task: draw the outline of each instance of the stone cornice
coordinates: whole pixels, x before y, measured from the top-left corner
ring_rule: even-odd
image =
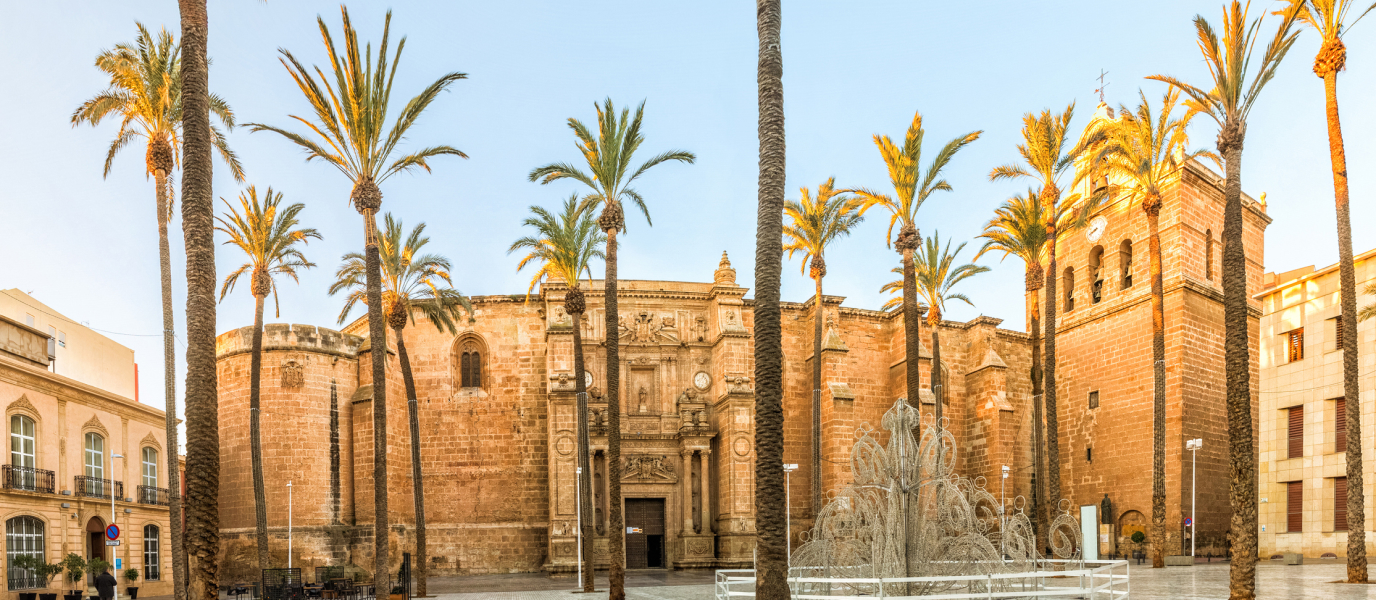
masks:
[[[1070,321],[1058,321],[1057,336],[1084,325],[1098,321],[1105,317],[1125,311],[1150,301],[1151,295],[1148,291],[1126,300],[1121,300],[1099,309],[1103,312],[1092,312],[1091,316]],[[1205,284],[1189,277],[1174,281],[1163,288],[1163,296],[1179,292],[1191,292],[1208,298],[1222,304],[1224,300],[1222,291],[1214,286]],[[1259,319],[1262,314],[1260,308],[1249,303],[1247,309],[1248,318]],[[1077,317],[1085,313],[1077,313]]]
[[[165,425],[165,412],[149,405],[138,403],[132,400],[58,374],[36,368],[4,356],[0,356],[0,381],[53,396],[60,400],[71,401],[112,413],[138,422],[157,425]]]

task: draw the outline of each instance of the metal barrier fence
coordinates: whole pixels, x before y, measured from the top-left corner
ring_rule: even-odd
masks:
[[[1083,561],[1045,560],[1041,571],[985,575],[903,578],[837,578],[792,576],[788,579],[794,600],[824,600],[857,596],[857,589],[873,590],[866,595],[894,600],[917,600],[933,596],[908,596],[886,592],[884,588],[906,583],[949,584],[952,589],[937,596],[943,600],[1009,600],[1021,598],[1082,598],[1090,600],[1116,600],[1130,598],[1129,565],[1127,561]],[[755,571],[750,569],[716,571],[714,596],[718,600],[755,597]],[[837,593],[795,593],[801,584],[829,584],[845,590]],[[996,587],[1005,587],[1016,584],[1024,589],[996,592]],[[1062,570],[1055,570],[1056,566],[1067,567]],[[1084,568],[1070,568],[1082,564]],[[794,574],[802,570],[794,567]]]

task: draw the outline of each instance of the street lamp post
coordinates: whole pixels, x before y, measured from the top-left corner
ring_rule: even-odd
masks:
[[[1010,472],[1010,467],[1004,464],[1001,468],[1000,501],[1000,527],[1001,551],[1006,560],[1006,551],[1002,540],[1003,536],[1002,534],[1006,526],[1005,519],[1006,514],[1005,493],[1005,484]]]
[[[784,464],[783,466],[786,478],[786,551],[788,556],[787,565],[791,570],[791,491],[789,482],[791,473],[799,468],[797,464]]]
[[[288,569],[292,568],[292,511],[292,491],[292,482],[290,479],[287,485],[289,496],[289,516],[288,531],[289,535],[288,556]]]
[[[1190,527],[1191,543],[1191,557],[1195,555],[1197,524],[1195,507],[1196,503],[1197,453],[1202,447],[1202,437],[1186,441],[1186,448],[1192,452],[1192,486]]]
[[[116,508],[115,504],[116,498],[115,488],[113,479],[111,479],[109,489],[111,501],[111,524],[116,526]],[[114,476],[113,459],[117,458],[121,459],[125,458],[122,454],[112,453],[111,475]],[[114,599],[118,600],[118,588],[116,584],[114,595]],[[107,542],[108,540],[108,530],[107,532]]]

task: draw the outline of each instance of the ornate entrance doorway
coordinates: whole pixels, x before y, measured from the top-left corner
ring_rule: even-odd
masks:
[[[99,517],[92,517],[87,523],[85,528],[87,540],[87,559],[98,558],[105,560],[106,550],[104,531],[105,529],[105,522]]]
[[[628,530],[626,537],[626,560],[627,568],[666,568],[667,564],[665,549],[665,500],[661,498],[626,498],[626,522]]]

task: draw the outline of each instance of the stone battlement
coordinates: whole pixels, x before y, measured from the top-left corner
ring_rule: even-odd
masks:
[[[365,339],[357,336],[326,328],[300,324],[264,324],[263,343],[263,351],[283,350],[302,351],[312,351],[354,359]],[[227,331],[216,338],[216,353],[217,359],[251,351],[253,330],[252,325]]]

